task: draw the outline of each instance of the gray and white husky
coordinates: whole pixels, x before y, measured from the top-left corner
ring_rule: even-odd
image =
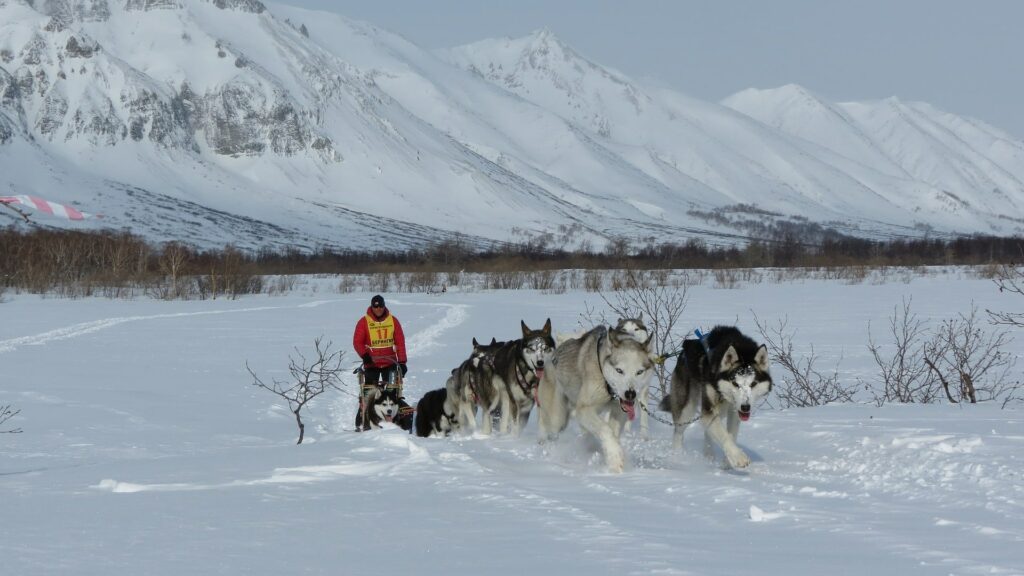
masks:
[[[493,340],[487,345],[479,344],[474,337],[472,353],[469,358],[453,371],[446,384],[449,399],[457,405],[457,416],[460,429],[470,434],[477,428],[476,413],[478,406],[483,414],[481,425],[481,432],[490,435],[492,431],[491,415],[498,407],[504,392],[495,385],[494,374],[494,353],[506,343]]]
[[[684,432],[687,426],[697,418],[698,402],[701,412],[699,418],[705,430],[705,454],[711,455],[712,441],[721,447],[730,466],[742,469],[750,464],[749,456],[736,444],[740,422],[750,419],[753,406],[772,389],[767,347],[757,344],[734,327],[717,326],[699,340],[693,339],[684,341],[683,350],[673,371],[670,394],[663,399],[659,407],[672,413],[674,428],[673,448],[682,450]]]
[[[538,385],[555,354],[556,345],[551,333],[551,322],[549,317],[541,330],[532,330],[521,320],[522,338],[504,343],[494,352],[493,361],[494,374],[492,379],[497,387],[503,391],[500,406],[501,412],[500,429],[503,434],[511,433],[519,435],[527,423],[536,399],[536,392]]]
[[[637,397],[643,394],[653,373],[653,362],[647,348],[649,342],[638,342],[630,335],[613,328],[601,326],[593,329],[578,338],[571,338],[559,344],[553,364],[545,373],[539,388],[539,428],[541,440],[553,439],[566,428],[571,413],[582,428],[599,440],[608,470],[618,473],[624,469],[625,459],[619,439],[624,422],[635,418]]]

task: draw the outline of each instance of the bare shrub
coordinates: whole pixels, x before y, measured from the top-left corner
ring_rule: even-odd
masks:
[[[266,286],[266,293],[270,295],[284,295],[294,290],[297,284],[297,277],[293,275],[275,275],[269,282],[265,282]]]
[[[930,341],[925,345],[923,361],[941,384],[948,400],[953,403],[1000,400],[1013,395],[1019,384],[1007,381],[1009,373],[1017,358],[1004,350],[1013,341],[1004,329],[989,333],[981,327],[976,308],[973,304],[970,313],[944,320]]]
[[[583,283],[584,289],[588,292],[600,292],[603,287],[603,274],[597,270],[589,269],[584,272]]]
[[[1024,296],[1024,266],[1006,264],[999,266],[993,273],[993,281],[1001,293],[1015,294],[1019,296]],[[992,322],[996,324],[1018,327],[1024,327],[1024,313],[986,310]]]
[[[521,271],[492,271],[485,274],[484,282],[487,288],[492,289],[510,289],[517,290],[522,288],[525,283],[525,273]]]
[[[350,274],[341,275],[337,287],[338,292],[345,294],[354,292],[359,289],[358,277]]]
[[[378,273],[370,274],[369,282],[371,290],[380,293],[390,292],[393,281],[393,274],[388,272],[382,272]]]
[[[453,287],[460,286],[462,282],[463,272],[459,271],[450,271],[445,273],[445,285]]]
[[[265,383],[246,363],[246,367],[253,379],[252,385],[269,391],[284,399],[290,412],[294,414],[299,431],[297,444],[302,444],[304,437],[304,424],[301,418],[301,410],[313,399],[330,390],[340,390],[342,369],[341,365],[344,359],[344,351],[330,351],[332,343],[322,344],[322,336],[314,340],[315,355],[310,362],[296,347],[297,358],[290,356],[289,369],[292,381],[282,382],[275,379],[271,384]]]
[[[546,269],[532,272],[527,275],[526,286],[532,289],[550,292],[554,291],[558,277],[558,272],[555,270]]]
[[[736,289],[739,285],[739,276],[736,269],[728,268],[721,268],[712,270],[714,282],[713,287],[721,289]]]
[[[15,409],[8,405],[0,405],[0,433],[9,433],[13,434],[22,432],[21,428],[3,429],[2,427],[6,422],[15,416],[20,413],[20,409]]]
[[[797,332],[788,328],[788,318],[779,319],[773,326],[761,321],[755,314],[754,319],[771,359],[774,372],[782,371],[787,375],[780,378],[776,377],[774,389],[781,408],[818,406],[836,402],[850,402],[856,393],[856,385],[848,385],[841,382],[838,373],[838,366],[841,358],[836,361],[836,366],[828,375],[819,371],[814,367],[818,359],[812,344],[807,355],[798,356],[794,350],[793,338]]]
[[[937,399],[939,392],[937,381],[932,377],[924,360],[923,350],[927,336],[924,322],[917,317],[911,310],[912,299],[904,299],[901,306],[895,306],[893,313],[889,320],[889,334],[892,340],[887,347],[876,342],[868,323],[869,339],[868,348],[879,370],[881,390],[868,385],[868,389],[872,394],[876,405],[881,406],[888,402],[907,403],[930,403]],[[885,348],[890,348],[891,352],[886,352]]]

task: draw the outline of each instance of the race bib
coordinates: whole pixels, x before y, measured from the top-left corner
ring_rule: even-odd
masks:
[[[394,335],[395,331],[394,320],[390,314],[381,321],[377,321],[373,316],[368,314],[366,318],[371,348],[390,348],[394,346]]]

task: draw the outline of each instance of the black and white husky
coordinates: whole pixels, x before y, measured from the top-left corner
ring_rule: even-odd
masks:
[[[566,428],[571,413],[582,428],[599,440],[609,471],[623,472],[625,460],[619,438],[624,422],[635,419],[637,398],[642,394],[654,372],[654,362],[648,351],[649,342],[638,342],[629,334],[600,325],[578,338],[571,338],[559,344],[552,367],[545,372],[539,391],[539,430],[541,440],[553,439]]]
[[[400,400],[398,390],[393,388],[382,388],[374,392],[373,396],[369,401],[369,408],[366,412],[366,420],[363,424],[363,430],[375,429],[379,429],[384,422],[398,424],[400,409]]]
[[[528,422],[530,413],[536,401],[536,390],[548,364],[555,355],[555,342],[551,332],[551,322],[548,318],[543,328],[539,330],[532,330],[521,320],[522,339],[508,341],[494,352],[493,361],[493,380],[498,389],[502,390],[500,406],[501,413],[500,428],[501,433],[519,435]]]
[[[750,464],[749,456],[736,444],[740,422],[750,419],[753,406],[772,389],[767,347],[758,344],[734,327],[717,326],[700,339],[686,340],[672,376],[670,394],[663,399],[659,407],[672,413],[674,428],[673,448],[681,451],[685,428],[697,418],[698,402],[701,410],[699,418],[705,430],[705,453],[711,455],[712,441],[721,447],[730,466],[742,469]]]
[[[496,385],[494,374],[494,353],[506,344],[493,339],[489,345],[480,345],[474,337],[472,353],[469,358],[453,371],[446,384],[448,396],[458,407],[457,413],[460,431],[470,433],[477,428],[476,413],[478,406],[482,412],[481,431],[489,436],[492,431],[492,423],[491,414],[498,409],[504,390]]]
[[[446,387],[427,392],[420,400],[417,405],[415,415],[415,429],[417,436],[423,437],[436,436],[446,436],[458,429],[457,408],[455,402],[450,401]]]

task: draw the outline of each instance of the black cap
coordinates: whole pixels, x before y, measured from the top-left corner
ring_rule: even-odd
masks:
[[[384,298],[380,295],[379,294],[372,297],[371,302],[371,308],[372,306],[376,306],[378,305],[383,307],[385,304]]]

